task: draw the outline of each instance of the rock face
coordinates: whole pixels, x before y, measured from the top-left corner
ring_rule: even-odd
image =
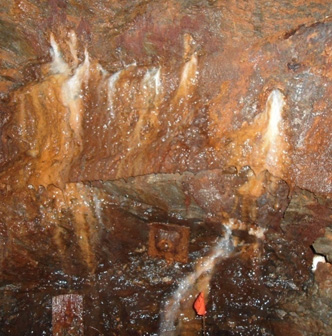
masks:
[[[332,99],[332,5],[321,1],[227,1],[146,1],[23,1],[4,2],[0,11],[0,197],[0,335],[49,335],[66,326],[52,326],[52,303],[58,295],[77,295],[83,298],[84,335],[200,335],[201,323],[192,308],[195,296],[203,291],[207,300],[207,332],[211,335],[328,335],[332,334],[330,284],[331,264],[319,264],[314,275],[311,269],[313,251],[331,258],[332,196]],[[183,262],[154,258],[148,252],[158,237],[151,237],[150,224],[160,222],[166,237],[177,236],[170,230],[180,226],[189,238]]]

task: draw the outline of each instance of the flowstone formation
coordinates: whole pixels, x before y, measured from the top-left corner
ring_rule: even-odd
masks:
[[[0,335],[174,335],[201,335],[202,322],[193,309],[194,298],[203,291],[206,301],[206,335],[332,335],[332,275],[331,263],[332,247],[332,113],[332,4],[315,1],[224,1],[220,0],[108,1],[23,0],[2,3],[0,14],[0,298]]]

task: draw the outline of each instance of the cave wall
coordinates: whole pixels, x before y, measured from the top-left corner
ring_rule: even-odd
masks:
[[[331,117],[329,113],[330,75],[331,24],[329,20],[330,6],[312,2],[300,8],[305,12],[292,13],[289,2],[280,2],[281,8],[271,8],[259,2],[243,8],[238,3],[222,4],[169,2],[166,10],[157,3],[138,3],[126,11],[136,18],[127,18],[120,9],[108,35],[94,27],[109,13],[100,14],[97,7],[90,23],[83,15],[88,9],[79,9],[70,3],[53,1],[38,11],[28,11],[29,2],[8,8],[3,25],[17,23],[13,39],[30,43],[30,48],[22,46],[16,53],[32,58],[17,67],[24,79],[2,76],[5,87],[11,79],[11,88],[25,84],[13,91],[9,90],[2,92],[9,116],[4,114],[2,166],[22,154],[25,168],[31,164],[31,173],[25,172],[32,184],[43,185],[101,179],[105,180],[154,173],[169,173],[219,168],[231,165],[239,167],[248,165],[257,172],[267,169],[273,174],[281,177],[293,185],[316,192],[331,193],[331,150],[329,144]],[[21,26],[28,14],[37,18],[43,8],[45,16],[53,14],[52,20],[37,20],[42,27],[37,29],[33,40]],[[128,21],[120,31],[117,25],[121,18]],[[73,14],[74,9],[82,15],[78,24]],[[31,76],[24,75],[23,66],[30,67]],[[36,40],[35,55],[31,56],[32,41]],[[7,60],[3,59],[3,67],[15,67]],[[55,21],[60,12],[62,18],[54,30]],[[9,52],[9,46],[5,44],[2,49]],[[279,15],[277,21],[270,10]]]
[[[0,12],[0,118],[1,125],[0,162],[0,276],[2,309],[0,330],[5,334],[51,333],[51,296],[72,292],[85,296],[85,334],[141,335],[157,333],[164,302],[174,289],[179,278],[195,270],[197,258],[207,256],[216,239],[222,234],[222,223],[236,223],[234,234],[239,244],[236,255],[217,264],[210,282],[208,302],[212,313],[208,326],[211,334],[250,335],[285,335],[285,330],[296,335],[329,335],[331,331],[330,263],[320,264],[315,274],[311,270],[313,252],[328,256],[331,250],[332,148],[330,138],[332,131],[331,96],[332,5],[325,1],[277,1],[272,4],[264,1],[90,1],[25,1],[3,2]],[[149,222],[172,223],[190,228],[188,264],[172,264],[148,257]],[[186,315],[179,323],[182,335],[199,334],[200,325],[187,301],[182,305]],[[263,229],[261,237],[250,233]]]

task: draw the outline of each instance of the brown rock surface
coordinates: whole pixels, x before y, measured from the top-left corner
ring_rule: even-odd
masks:
[[[327,263],[318,263],[317,268],[317,270],[315,274],[315,280],[317,281],[319,290],[323,293],[320,294],[327,299],[332,299],[332,265]]]
[[[207,330],[210,335],[286,335],[332,335],[330,285],[331,279],[330,264],[319,265],[314,277],[311,270],[312,244],[317,252],[328,256],[332,247],[329,235],[332,225],[332,99],[332,5],[327,1],[221,1],[217,0],[119,1],[20,0],[0,2],[0,311],[0,335],[50,335],[52,331],[52,298],[59,295],[78,294],[84,297],[84,335],[165,335],[161,322],[170,301],[175,308],[172,335],[199,335],[201,326],[192,309],[192,300],[196,291],[204,291],[207,298]],[[187,263],[170,263],[147,255],[150,222],[171,223],[185,227],[190,234]],[[226,231],[222,223],[234,230],[227,244],[220,240]],[[187,283],[188,287],[176,301],[177,286]]]

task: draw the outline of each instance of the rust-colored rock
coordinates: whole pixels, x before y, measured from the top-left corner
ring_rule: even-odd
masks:
[[[318,284],[318,286],[322,296],[329,300],[332,300],[332,265],[328,263],[318,263],[316,272],[315,273],[315,279]]]
[[[198,334],[201,325],[194,320],[190,295],[203,287],[207,293],[207,329],[211,334],[278,335],[331,335],[330,264],[318,265],[314,278],[311,272],[312,248],[330,258],[330,236],[332,213],[332,113],[332,38],[331,4],[319,0],[267,1],[177,0],[93,1],[23,0],[2,3],[0,18],[0,335],[50,334],[52,329],[51,297],[74,292],[85,296],[84,335],[156,335],[165,301],[170,302],[175,287],[199,268],[199,260],[208,260],[225,231],[223,224],[234,229],[229,242],[235,245],[234,255],[212,265],[208,273],[194,280],[177,305],[175,331],[184,335]],[[183,231],[187,248],[181,258],[168,255],[174,264],[149,257],[149,226],[150,222],[173,223]],[[183,243],[173,235],[175,244]]]
[[[53,297],[52,302],[52,330],[53,336],[58,336],[68,334],[75,336],[82,336],[84,332],[83,317],[83,298],[81,295],[73,294],[66,294]]]
[[[332,231],[330,227],[328,227],[325,229],[325,233],[323,237],[319,237],[314,243],[313,246],[314,250],[318,253],[326,256],[328,261],[331,262],[332,260]]]

